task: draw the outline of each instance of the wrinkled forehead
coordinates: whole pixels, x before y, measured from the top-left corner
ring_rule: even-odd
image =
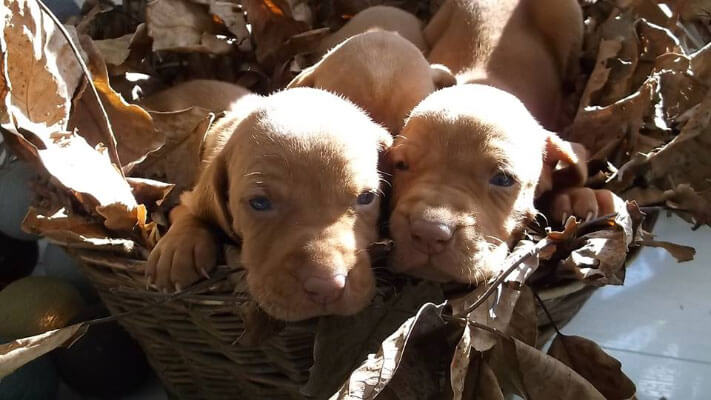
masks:
[[[240,160],[238,169],[244,172],[246,184],[265,184],[276,183],[286,185],[296,190],[302,189],[316,193],[337,192],[357,193],[365,187],[377,188],[379,181],[377,144],[373,141],[362,141],[358,143],[350,143],[325,134],[316,134],[307,136],[268,135],[254,136],[246,145],[244,157]],[[370,146],[361,142],[369,142]]]
[[[409,118],[395,146],[404,146],[413,149],[407,149],[426,157],[430,155],[437,155],[450,163],[467,165],[474,161],[487,161],[493,164],[500,164],[519,170],[539,166],[541,162],[545,135],[541,127],[528,121],[498,121],[470,114],[449,115],[441,112],[427,111],[415,113]]]

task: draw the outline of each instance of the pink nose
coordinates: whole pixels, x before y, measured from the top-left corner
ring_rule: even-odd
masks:
[[[303,282],[303,288],[312,301],[321,304],[326,304],[334,302],[341,297],[346,283],[346,276],[341,274],[329,276],[313,276],[306,278]]]
[[[411,222],[411,233],[412,241],[419,250],[427,254],[434,254],[441,253],[446,247],[448,242],[452,239],[454,231],[451,226],[440,222],[418,219]]]

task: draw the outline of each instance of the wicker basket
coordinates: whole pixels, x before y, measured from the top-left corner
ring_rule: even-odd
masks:
[[[112,314],[128,313],[118,320],[142,346],[153,368],[169,392],[181,399],[304,399],[298,388],[307,381],[309,368],[313,361],[314,321],[287,323],[277,334],[257,346],[243,344],[239,339],[245,334],[242,308],[252,303],[244,285],[234,284],[234,279],[210,285],[198,285],[190,290],[189,294],[178,297],[146,289],[143,273],[143,261],[93,251],[73,249],[71,253],[80,260],[84,272],[93,283]],[[575,282],[540,292],[540,296],[557,325],[561,326],[571,319],[593,292],[595,288]],[[548,317],[539,305],[538,320],[540,345],[553,333],[553,327]]]

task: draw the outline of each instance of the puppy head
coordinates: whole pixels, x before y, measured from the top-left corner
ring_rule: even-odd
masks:
[[[553,157],[551,143],[558,143],[553,134],[544,130],[530,114],[519,100],[505,92],[485,85],[462,85],[441,90],[431,95],[415,108],[389,153],[394,166],[393,189],[393,209],[389,225],[396,244],[392,262],[395,268],[411,274],[435,280],[471,283],[490,276],[499,269],[509,249],[527,220],[536,214],[533,202],[543,168],[545,153]],[[565,149],[555,149],[565,153]]]
[[[224,218],[229,228],[242,242],[242,262],[247,272],[247,282],[251,293],[266,312],[281,320],[298,320],[326,314],[352,314],[366,306],[374,294],[374,280],[367,251],[368,246],[377,239],[380,176],[377,168],[379,151],[391,146],[391,136],[353,104],[324,91],[303,88],[283,91],[257,101],[251,100],[252,110],[233,127],[234,132],[213,164],[222,166],[213,172],[217,193],[224,193]]]
[[[446,67],[439,65],[430,66],[418,48],[395,32],[374,30],[351,37],[327,53],[322,60],[313,66],[302,71],[287,87],[310,87],[319,88],[343,95],[366,110],[374,120],[382,124],[393,134],[399,133],[409,112],[423,99],[437,89],[455,84],[456,80]]]

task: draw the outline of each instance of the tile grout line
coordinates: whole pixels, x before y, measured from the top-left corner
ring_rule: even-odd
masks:
[[[606,346],[601,346],[603,349],[608,350],[629,353],[641,355],[645,356],[654,357],[687,362],[705,365],[711,366],[711,362],[707,361],[700,360],[687,358],[683,358],[651,353],[647,352],[631,350],[612,347]]]

